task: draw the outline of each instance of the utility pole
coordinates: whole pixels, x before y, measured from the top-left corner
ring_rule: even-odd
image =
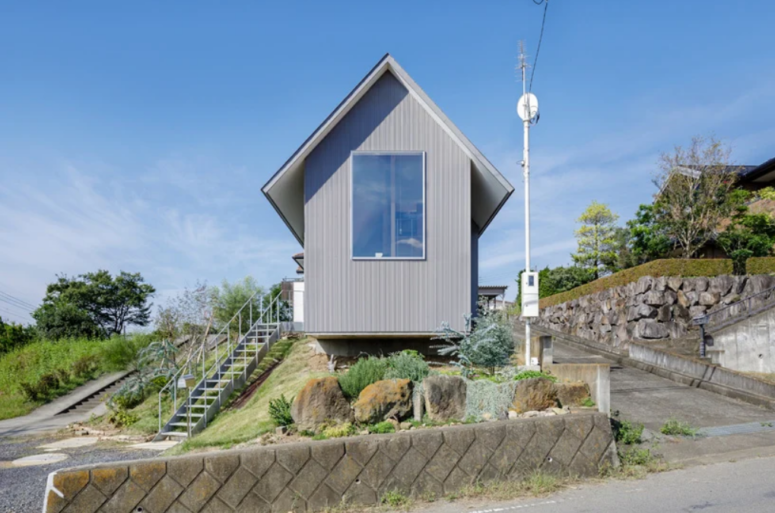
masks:
[[[529,180],[530,166],[529,139],[530,125],[536,118],[538,110],[538,102],[534,95],[528,92],[526,87],[527,71],[527,61],[524,48],[524,42],[520,41],[519,69],[521,73],[523,93],[518,103],[517,111],[523,121],[524,133],[523,156],[522,162],[525,194],[525,272],[521,281],[522,301],[523,305],[522,314],[525,321],[525,365],[529,367],[531,363],[531,344],[530,317],[538,316],[538,277],[531,274],[530,257],[530,197]]]

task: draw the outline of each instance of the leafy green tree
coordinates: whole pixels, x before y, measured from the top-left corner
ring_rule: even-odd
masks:
[[[578,252],[572,255],[573,261],[579,266],[592,271],[595,280],[602,274],[615,270],[617,255],[616,223],[619,218],[606,205],[593,201],[577,220],[582,226],[575,232],[578,243]]]
[[[0,354],[3,354],[19,347],[21,347],[36,340],[36,330],[34,326],[25,326],[13,322],[5,323],[0,316]]]
[[[745,274],[745,263],[748,258],[767,256],[771,254],[775,243],[775,221],[771,215],[766,213],[754,214],[749,213],[745,201],[751,195],[745,191],[737,191],[732,200],[735,204],[735,213],[726,229],[717,238],[717,242],[729,256],[733,260],[736,274]]]
[[[56,282],[49,284],[42,304],[32,315],[35,319],[39,330],[44,337],[55,339],[72,336],[106,337],[123,332],[128,325],[146,326],[150,321],[151,304],[149,300],[155,293],[155,288],[145,282],[140,274],[121,272],[114,277],[107,271],[101,270],[95,273],[89,273],[73,278],[59,276]]]
[[[667,234],[664,226],[660,224],[656,217],[654,205],[640,204],[633,220],[628,220],[626,224],[629,235],[629,245],[633,260],[633,266],[642,264],[653,260],[668,257],[674,246]]]
[[[547,267],[539,271],[539,298],[543,298],[567,291],[590,282],[594,280],[594,275],[590,270],[577,266],[560,267],[552,268]],[[518,295],[517,293],[517,305],[521,306],[521,275],[525,272],[522,269],[517,280]]]

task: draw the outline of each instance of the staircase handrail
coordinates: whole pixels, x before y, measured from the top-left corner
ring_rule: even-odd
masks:
[[[198,368],[201,359],[202,375],[193,389],[197,389],[218,369],[226,359],[232,356],[233,349],[240,345],[246,337],[260,325],[275,322],[279,324],[281,307],[280,294],[271,297],[267,305],[263,307],[266,295],[257,290],[250,297],[213,338],[214,342],[215,361],[209,369],[205,369],[207,358],[208,337],[204,337],[201,345],[186,361],[158,393],[159,432],[162,428],[162,401],[165,391],[172,394],[173,400],[173,411],[177,410],[177,384],[184,371],[191,370],[193,360],[194,368]],[[246,307],[249,321],[249,326],[243,337],[242,330],[242,315]],[[238,335],[235,344],[231,344],[231,325],[237,319]],[[219,357],[219,339],[226,334],[227,350]],[[259,300],[257,305],[256,320],[253,320],[253,300],[258,296]]]
[[[698,316],[692,319],[693,324],[704,326],[706,330],[713,324],[712,319],[719,319],[718,323],[731,319],[738,320],[742,318],[748,317],[759,311],[753,313],[752,300],[771,293],[770,302],[756,305],[756,309],[763,307],[775,302],[775,287],[773,286],[729,304],[724,307],[711,311],[701,316]],[[734,308],[736,308],[740,305],[745,305],[745,309],[741,312],[737,312],[733,315],[722,315],[722,313],[727,313]]]

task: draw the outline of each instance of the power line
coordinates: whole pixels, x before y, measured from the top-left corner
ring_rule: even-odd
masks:
[[[19,298],[12,295],[1,290],[0,291],[0,295],[12,300],[32,309],[33,309],[37,308],[35,306]]]
[[[537,64],[538,59],[545,26],[546,18],[549,2],[548,0],[541,0],[541,2],[536,2],[536,0],[533,0],[536,5],[544,4],[544,9],[543,16],[540,33],[533,66],[530,79],[530,84],[527,92],[532,92],[532,86]]]
[[[20,321],[29,323],[29,319],[27,319],[23,316],[19,314],[0,308],[0,312],[4,312],[9,315],[10,315]]]
[[[22,303],[17,301],[13,299],[10,300],[5,297],[1,295],[0,296],[0,301],[1,301],[8,304],[25,311],[32,311],[35,309],[28,306],[27,306]]]

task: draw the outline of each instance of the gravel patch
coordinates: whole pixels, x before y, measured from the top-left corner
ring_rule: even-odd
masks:
[[[0,513],[37,513],[42,510],[45,487],[48,473],[64,468],[108,462],[152,458],[159,457],[158,451],[128,449],[128,444],[118,444],[114,442],[101,442],[95,445],[77,448],[62,449],[57,451],[69,455],[68,459],[54,464],[28,467],[11,467],[10,462],[16,459],[46,452],[38,446],[62,439],[57,437],[36,437],[32,438],[0,439]]]

